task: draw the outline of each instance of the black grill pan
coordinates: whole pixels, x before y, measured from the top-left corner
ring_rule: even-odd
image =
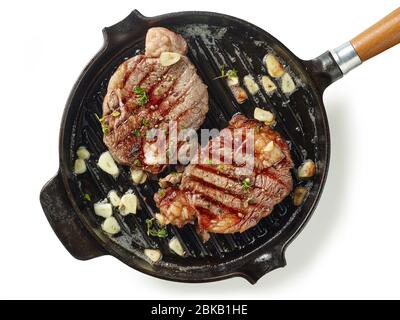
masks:
[[[68,251],[76,258],[85,260],[107,254],[112,255],[135,269],[152,276],[174,281],[195,282],[213,281],[241,275],[253,284],[267,272],[285,265],[284,250],[301,230],[311,215],[318,201],[326,179],[329,162],[330,146],[328,122],[322,100],[323,90],[343,75],[343,66],[339,66],[332,54],[328,52],[311,61],[300,60],[282,44],[268,33],[245,21],[225,15],[207,12],[189,12],[175,13],[149,18],[134,10],[127,18],[113,26],[104,29],[104,46],[83,71],[73,89],[67,102],[61,125],[59,150],[60,168],[56,176],[45,185],[40,196],[42,207],[53,229]],[[305,159],[313,159],[317,164],[318,170],[313,180],[306,182],[295,180],[295,185],[305,185],[311,190],[309,196],[300,207],[294,207],[290,196],[277,206],[271,215],[263,220],[255,227],[241,234],[223,235],[212,235],[209,241],[203,245],[193,226],[187,225],[182,230],[168,225],[169,237],[165,239],[149,237],[146,233],[145,220],[157,212],[152,196],[158,188],[157,181],[151,180],[135,188],[130,181],[128,168],[120,167],[121,173],[117,180],[99,170],[96,163],[99,155],[107,149],[102,141],[102,133],[94,113],[101,114],[101,106],[109,78],[122,61],[143,51],[145,35],[149,27],[162,26],[182,34],[189,44],[189,57],[196,66],[199,74],[208,86],[210,110],[202,128],[225,128],[233,114],[240,112],[251,118],[256,106],[268,106],[277,116],[277,129],[289,143],[296,167]],[[279,90],[270,97],[263,90],[241,106],[236,103],[224,81],[211,80],[219,74],[221,66],[237,69],[240,76],[251,74],[256,80],[260,75],[267,74],[261,58],[268,52],[273,52],[283,60],[297,84],[297,90],[289,97]],[[122,193],[131,188],[139,196],[141,209],[137,214],[126,217],[116,216],[122,227],[121,235],[110,237],[100,229],[101,220],[93,213],[93,203],[105,198],[111,188]],[[76,148],[84,144],[91,151],[91,159],[87,162],[88,170],[84,175],[75,176],[72,171]],[[162,262],[155,264],[150,264],[143,253],[143,248],[159,248],[163,254]],[[177,256],[168,250],[168,240],[176,235],[183,245],[186,253],[184,257]],[[91,202],[85,201],[83,196],[86,192],[92,196]]]

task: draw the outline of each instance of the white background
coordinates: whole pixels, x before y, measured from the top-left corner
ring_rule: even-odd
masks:
[[[217,1],[213,0],[191,1],[96,1],[2,1],[0,5],[0,76],[2,121],[0,127],[1,150],[0,165],[1,208],[0,213],[0,298],[56,298],[203,299],[382,298],[400,298],[400,269],[399,150],[400,106],[398,100],[399,95],[400,47],[394,48],[366,63],[329,88],[324,97],[331,128],[332,154],[329,178],[320,203],[309,224],[287,251],[287,267],[270,273],[253,286],[240,278],[209,284],[178,284],[152,278],[135,271],[111,257],[104,257],[85,262],[77,261],[69,255],[52,231],[39,205],[39,192],[44,183],[54,175],[58,166],[58,131],[63,108],[71,87],[82,69],[102,44],[101,28],[118,22],[136,8],[148,16],[183,10],[202,10],[222,12],[250,21],[273,34],[301,58],[312,58],[346,41],[397,7],[399,1],[287,1]]]

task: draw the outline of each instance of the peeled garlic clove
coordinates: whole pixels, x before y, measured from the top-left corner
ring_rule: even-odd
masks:
[[[82,159],[76,159],[74,165],[74,173],[78,175],[81,174],[85,173],[87,170],[86,164],[84,160]]]
[[[273,122],[275,117],[274,118],[274,114],[268,111],[257,107],[254,111],[254,118],[257,120],[264,122]]]
[[[146,182],[147,178],[147,174],[145,173],[144,173],[141,180],[140,179],[139,184],[142,184]]]
[[[179,53],[171,52],[162,52],[159,59],[161,65],[165,67],[170,66],[176,63],[180,60],[181,56]]]
[[[154,249],[145,249],[144,252],[147,257],[153,262],[156,262],[160,260],[161,258],[161,254],[160,250]]]
[[[86,147],[82,146],[80,147],[79,147],[76,153],[79,159],[86,160],[88,160],[90,158],[90,154]]]
[[[252,76],[248,75],[244,77],[243,81],[250,94],[252,95],[256,94],[259,90],[259,86],[258,85],[254,80]]]
[[[112,216],[112,207],[110,203],[99,202],[94,204],[94,210],[95,214],[104,218],[108,218]]]
[[[265,152],[271,152],[274,148],[274,142],[272,141],[270,141],[266,146],[264,149]]]
[[[137,208],[137,203],[138,203],[136,195],[131,193],[127,193],[123,195],[120,202],[119,210],[121,214],[121,215],[125,216],[131,213],[134,214],[136,214]]]
[[[277,88],[276,86],[268,76],[263,76],[261,80],[262,84],[263,87],[267,94],[272,94]]]
[[[237,77],[229,77],[227,80],[227,82],[228,86],[232,86],[240,84],[239,83],[239,78]]]
[[[108,194],[108,196],[107,196],[111,203],[113,207],[119,207],[120,203],[121,203],[121,199],[120,198],[115,190],[111,190]]]
[[[304,179],[309,178],[314,176],[316,172],[316,167],[315,163],[311,160],[306,160],[298,169],[298,176],[300,179]]]
[[[113,217],[109,217],[105,219],[101,226],[104,231],[112,235],[119,233],[121,230],[120,225],[119,225],[117,220]]]
[[[284,72],[284,69],[282,65],[277,58],[272,54],[267,54],[265,58],[265,64],[267,68],[268,72],[272,77],[277,78],[282,76]]]
[[[183,256],[184,254],[184,250],[180,242],[177,237],[173,237],[169,242],[169,248],[174,252],[180,256]]]
[[[137,169],[132,169],[131,172],[131,176],[133,183],[138,184],[143,184],[147,179],[147,175],[143,170]]]
[[[105,172],[111,175],[115,178],[119,175],[119,169],[116,164],[110,153],[108,151],[101,154],[98,161],[98,166]]]
[[[298,187],[294,190],[293,201],[294,205],[296,206],[300,206],[303,202],[305,198],[308,194],[308,189],[303,187]]]
[[[286,73],[282,76],[281,80],[282,92],[286,94],[291,94],[296,88],[296,86],[291,76],[287,73]]]

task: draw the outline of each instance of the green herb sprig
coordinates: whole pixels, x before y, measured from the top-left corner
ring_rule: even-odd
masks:
[[[220,72],[221,72],[220,76],[214,78],[213,80],[215,80],[223,78],[227,78],[229,79],[236,78],[238,77],[237,70],[235,69],[231,69],[225,72],[225,69],[223,68],[221,68]]]
[[[165,227],[160,229],[158,229],[155,227],[153,225],[154,218],[150,219],[146,219],[147,231],[147,235],[153,236],[155,237],[164,238],[168,236],[168,233],[166,228]]]
[[[103,134],[107,135],[109,132],[109,128],[106,122],[105,121],[105,116],[104,116],[100,118],[96,113],[95,115],[96,117],[100,123],[102,130]]]

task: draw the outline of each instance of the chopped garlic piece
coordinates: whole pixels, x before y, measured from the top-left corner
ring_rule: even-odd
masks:
[[[286,73],[282,76],[281,80],[282,92],[286,94],[291,94],[296,88],[296,86],[291,76],[287,73]]]
[[[79,159],[86,160],[88,160],[90,158],[90,154],[86,147],[82,146],[80,147],[79,147],[76,153]]]
[[[254,78],[250,75],[246,75],[243,80],[246,87],[251,95],[252,95],[256,94],[259,90],[259,86],[258,85],[254,80]]]
[[[177,237],[173,237],[169,242],[169,248],[174,252],[180,256],[182,256],[184,255],[184,251],[182,246],[180,242]]]
[[[78,175],[81,174],[85,173],[87,170],[86,164],[84,160],[82,159],[76,159],[74,165],[74,173]]]
[[[161,65],[167,67],[165,66],[170,66],[176,63],[181,59],[181,55],[179,53],[171,52],[162,52],[159,59]]]
[[[145,249],[144,252],[147,257],[153,262],[156,262],[160,260],[161,258],[161,254],[160,250],[154,249]]]
[[[112,216],[105,219],[101,226],[104,231],[112,235],[119,233],[121,230],[120,226],[115,218],[115,217],[112,217]]]
[[[117,177],[119,174],[119,169],[116,164],[110,153],[108,151],[101,154],[98,161],[98,166],[105,172],[113,176],[113,177]]]
[[[94,204],[94,210],[95,214],[104,218],[108,218],[112,216],[112,207],[110,203],[103,202],[99,202]]]

